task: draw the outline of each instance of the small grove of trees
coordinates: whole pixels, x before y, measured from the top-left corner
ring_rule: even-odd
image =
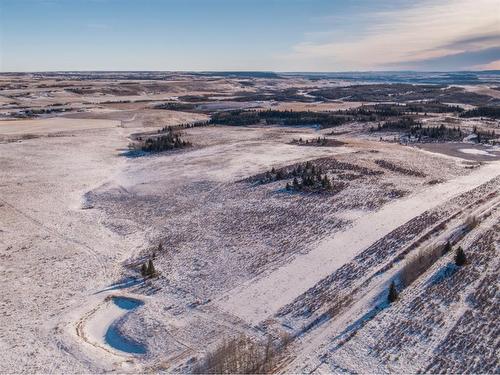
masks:
[[[320,137],[310,140],[306,139],[305,141],[301,138],[292,140],[292,143],[302,145],[309,145],[324,146],[328,145],[328,140],[326,137],[320,138],[322,137]]]
[[[407,260],[405,264],[402,268],[400,272],[400,279],[404,287],[410,286],[416,279],[430,268],[441,256],[445,254],[446,245],[442,245],[440,246],[434,246],[424,249],[420,251],[412,257]]]
[[[301,178],[300,180],[294,177],[292,184],[288,183],[286,185],[286,191],[305,191],[309,192],[330,191],[334,188],[330,179],[326,174],[322,175],[318,172],[314,175],[307,175]]]
[[[464,133],[460,127],[448,127],[443,124],[439,126],[435,126],[423,127],[421,123],[419,125],[412,127],[409,132],[410,136],[418,138],[419,142],[423,138],[429,138],[435,140],[440,140],[451,141],[460,140],[464,137]]]
[[[446,244],[432,247],[422,250],[408,260],[399,273],[399,278],[403,287],[408,287],[421,275],[425,272],[442,256],[452,251],[452,246],[449,240]],[[465,253],[461,247],[458,247],[455,252],[454,261],[457,266],[464,266],[467,262]],[[389,294],[391,294],[390,290]]]
[[[141,147],[142,151],[151,152],[155,153],[165,151],[187,147],[192,145],[189,142],[182,140],[180,135],[172,131],[168,131],[165,135],[159,135],[161,136],[147,138],[143,143]]]
[[[286,179],[293,178],[292,183],[288,182],[285,187],[287,191],[305,191],[312,192],[329,191],[333,190],[333,185],[329,176],[324,172],[322,167],[318,167],[309,161],[303,164],[300,164],[291,169],[282,168],[277,170],[273,168],[262,176],[259,181],[262,184]]]
[[[388,131],[386,130],[392,131],[409,130],[413,127],[421,125],[421,123],[417,121],[412,117],[402,117],[398,119],[393,121],[387,121],[384,123],[380,123],[375,127],[370,127],[369,131]]]
[[[271,339],[268,339],[266,343],[258,343],[243,335],[228,341],[223,341],[216,349],[208,353],[205,358],[192,369],[192,372],[196,374],[259,374],[272,373],[279,359],[280,349],[274,345]]]
[[[420,141],[424,138],[428,138],[434,140],[443,140],[450,141],[461,140],[465,134],[460,127],[448,127],[443,124],[439,126],[431,126],[425,127],[419,122],[411,118],[404,117],[395,121],[389,121],[382,124],[380,123],[375,127],[370,127],[370,132],[381,131],[402,131],[409,136],[416,138]]]
[[[207,121],[199,121],[195,122],[189,123],[184,123],[175,125],[171,125],[165,126],[157,131],[158,133],[171,132],[172,132],[177,129],[184,129],[200,127],[205,127],[210,125],[211,124]]]
[[[294,177],[298,177],[305,178],[303,177],[314,175],[318,173],[323,174],[323,168],[315,165],[312,162],[308,161],[306,163],[300,164],[292,168],[283,168],[277,169],[273,167],[270,171],[265,172],[259,179],[259,183],[263,184],[276,181],[287,179]]]
[[[178,111],[191,111],[195,109],[196,105],[192,103],[172,102],[168,102],[164,103],[158,104],[153,107],[156,109],[160,109]]]

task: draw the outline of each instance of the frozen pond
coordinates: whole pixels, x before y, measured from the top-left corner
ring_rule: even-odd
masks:
[[[137,354],[145,354],[146,352],[144,345],[135,342],[123,336],[118,328],[120,318],[112,322],[105,334],[105,341],[107,344],[115,349],[128,353]],[[125,314],[143,305],[143,302],[138,300],[124,297],[112,297],[113,303],[122,310],[124,310]]]

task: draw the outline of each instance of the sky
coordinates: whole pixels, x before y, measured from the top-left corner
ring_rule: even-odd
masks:
[[[317,71],[327,72],[342,71],[414,70],[427,71],[472,70],[500,69],[500,0],[254,0],[0,0],[0,71],[119,70],[142,70],[207,71],[218,70],[298,72]]]

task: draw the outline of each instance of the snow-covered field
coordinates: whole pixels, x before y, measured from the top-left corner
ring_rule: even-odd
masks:
[[[130,95],[119,97],[87,91],[79,99],[95,98],[100,107],[55,118],[0,121],[0,272],[3,299],[0,303],[0,373],[185,372],[224,340],[242,334],[256,340],[287,338],[277,372],[498,372],[498,243],[500,162],[474,146],[460,146],[452,156],[437,152],[441,143],[426,151],[351,133],[341,135],[343,146],[307,147],[291,143],[291,139],[327,136],[331,129],[269,126],[240,127],[220,126],[182,129],[182,136],[194,146],[161,154],[132,157],[126,152],[131,135],[165,126],[208,119],[206,114],[143,108],[126,100],[145,98],[130,89]],[[402,290],[397,304],[386,304],[387,287],[409,257],[422,249],[451,240],[466,251],[470,264],[459,269],[453,265],[453,254],[446,254],[410,286]],[[322,168],[339,188],[333,193],[299,193],[284,190],[290,179],[259,184],[259,175],[272,169],[291,168],[307,160]],[[6,92],[18,101],[43,105],[48,100],[72,99],[77,104],[76,94],[59,90],[49,99],[34,89],[28,98],[19,88]],[[171,95],[211,93],[206,83],[179,79],[178,86],[168,86]],[[278,108],[292,109],[335,109],[357,106],[361,103],[287,103]],[[241,89],[236,81],[220,80],[211,89],[228,95]],[[152,259],[159,276],[145,280],[140,275],[141,265]],[[475,228],[465,230],[464,223],[473,216],[478,220]],[[297,79],[298,88],[311,84]],[[115,98],[111,108],[101,104]],[[149,96],[165,99],[166,93]]]

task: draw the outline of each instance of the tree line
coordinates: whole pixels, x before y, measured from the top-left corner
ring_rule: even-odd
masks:
[[[260,111],[250,110],[236,110],[232,111],[217,112],[213,114],[210,123],[216,125],[228,125],[241,126],[261,124],[272,125],[295,126],[305,126],[316,125],[324,128],[338,126],[352,120],[351,116],[340,116],[334,113],[320,112],[283,110],[285,111],[273,110]]]
[[[481,106],[483,107],[479,107],[465,111],[460,116],[465,118],[476,117],[487,117],[495,119],[500,119],[500,106]]]

